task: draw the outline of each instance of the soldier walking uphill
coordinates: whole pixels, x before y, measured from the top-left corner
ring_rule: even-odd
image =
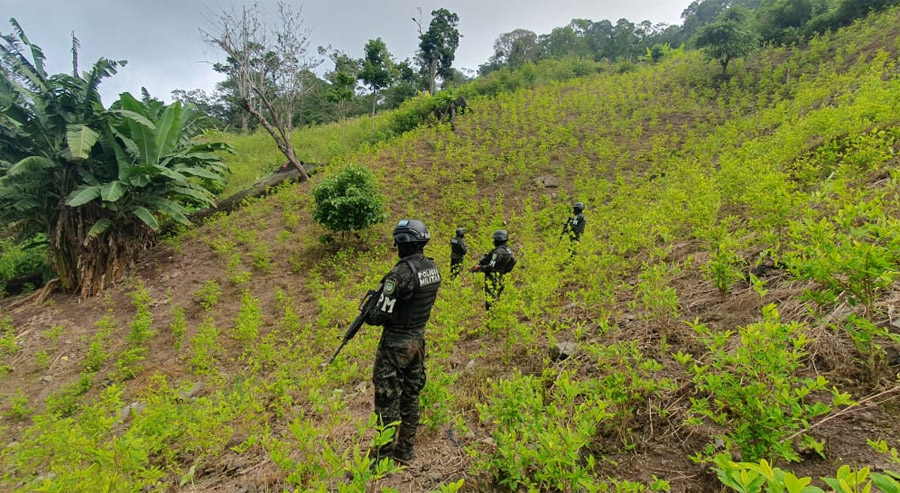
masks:
[[[462,265],[468,250],[464,237],[465,235],[465,230],[459,226],[456,230],[456,237],[450,240],[451,248],[451,262],[450,264],[451,278],[455,279],[462,269]]]
[[[471,270],[473,272],[481,272],[485,274],[485,281],[484,288],[486,296],[485,307],[488,311],[492,308],[492,303],[498,300],[504,289],[504,275],[510,272],[516,264],[516,260],[507,244],[508,242],[508,233],[504,230],[498,230],[493,233],[494,249],[483,257]]]
[[[433,260],[424,256],[424,247],[430,239],[430,234],[425,224],[417,220],[401,220],[394,230],[393,235],[400,259],[382,281],[382,290],[375,306],[367,315],[366,323],[384,326],[375,359],[373,374],[375,412],[383,426],[400,421],[394,441],[378,450],[378,458],[391,457],[401,462],[412,461],[416,431],[419,421],[419,394],[426,382],[425,367],[425,328],[441,282],[439,270]]]
[[[575,256],[575,247],[585,230],[586,221],[584,213],[585,205],[583,202],[577,202],[573,204],[573,217],[566,221],[561,232],[560,238],[568,233],[570,241],[570,250],[571,256]]]

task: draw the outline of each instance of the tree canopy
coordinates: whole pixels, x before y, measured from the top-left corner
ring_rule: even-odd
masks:
[[[251,7],[243,7],[240,12],[228,11],[221,12],[212,32],[201,31],[207,42],[219,48],[226,54],[228,62],[221,67],[234,83],[234,97],[239,105],[268,132],[289,163],[299,170],[303,179],[308,179],[307,171],[296,156],[291,139],[295,116],[303,98],[313,90],[311,71],[318,63],[308,56],[309,36],[303,25],[301,11],[292,9],[286,2],[278,1],[278,25],[274,27],[267,26],[260,8],[255,4]]]
[[[460,36],[457,26],[459,22],[459,18],[457,14],[442,8],[431,12],[432,17],[428,30],[420,35],[420,55],[423,71],[428,75],[430,92],[434,95],[436,77],[449,78],[453,75],[451,70]]]
[[[714,23],[705,26],[698,31],[695,42],[708,58],[717,60],[723,68],[723,76],[727,75],[727,67],[732,60],[745,56],[751,52],[756,42],[756,34],[749,29],[746,11],[738,7],[732,7],[722,12]]]
[[[374,133],[374,122],[375,112],[379,91],[389,86],[393,80],[393,72],[391,56],[384,42],[381,38],[376,38],[368,41],[364,49],[364,57],[362,61],[362,68],[358,75],[359,80],[369,87],[373,96],[372,107],[372,126]]]

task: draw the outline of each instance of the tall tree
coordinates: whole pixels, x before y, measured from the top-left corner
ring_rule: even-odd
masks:
[[[589,46],[594,55],[595,59],[599,60],[605,57],[610,58],[614,58],[612,47],[613,43],[614,27],[611,21],[606,19],[592,23],[590,28],[586,34],[586,39]]]
[[[208,32],[201,29],[201,33],[208,42],[225,52],[228,62],[225,68],[236,84],[235,93],[239,104],[268,132],[287,159],[301,174],[302,179],[308,179],[308,173],[296,156],[291,140],[294,118],[302,99],[310,91],[309,76],[310,70],[318,63],[309,56],[308,49],[309,45],[308,32],[304,30],[300,11],[296,11],[281,0],[278,4],[279,21],[276,27],[267,27],[259,6],[242,7],[240,13],[225,10],[218,17],[214,32]]]
[[[393,63],[393,83],[384,93],[385,104],[387,108],[395,108],[405,101],[415,96],[419,90],[423,89],[423,82],[422,78],[418,72],[414,70],[412,63],[408,59],[403,61]]]
[[[342,140],[343,138],[343,125],[346,114],[346,105],[352,100],[356,93],[356,84],[360,68],[360,61],[342,52],[333,49],[329,52],[325,47],[319,47],[320,54],[328,56],[334,64],[334,69],[325,74],[325,78],[330,85],[327,91],[327,96],[329,100],[337,104],[339,121],[342,128]]]
[[[727,76],[727,67],[733,59],[745,56],[751,52],[756,43],[756,34],[749,29],[746,10],[741,7],[731,7],[720,14],[715,22],[705,26],[698,31],[695,41],[698,48],[702,49],[708,58],[717,60],[723,68],[723,77]]]
[[[219,128],[228,127],[230,114],[223,101],[215,95],[210,95],[201,89],[186,90],[180,89],[176,89],[170,92],[172,100],[181,102],[183,106],[193,105],[198,112],[205,116],[210,124]]]
[[[537,40],[537,35],[532,31],[524,29],[517,29],[515,30],[501,34],[494,43],[494,52],[489,62],[504,66],[517,67],[529,62],[535,62],[539,55],[539,46]]]
[[[881,10],[898,3],[897,0],[840,0],[837,5],[832,17],[834,27],[839,27],[850,24],[856,19],[864,17],[871,12]]]
[[[439,76],[443,78],[452,76],[452,64],[455,57],[455,52],[458,47],[460,36],[457,26],[459,21],[458,15],[442,8],[431,12],[432,18],[427,31],[421,33],[421,24],[417,21],[420,28],[420,57],[423,71],[427,74],[429,81],[429,89],[432,95],[436,92],[436,78]]]
[[[373,135],[375,131],[375,111],[378,100],[379,91],[389,86],[393,79],[392,63],[390,54],[383,40],[379,38],[368,41],[364,49],[365,54],[362,63],[362,68],[358,75],[358,79],[368,86],[373,96],[371,116]]]
[[[764,3],[756,13],[755,27],[763,42],[769,42],[781,45],[798,41],[801,36],[801,28],[814,16],[814,6],[810,0],[771,0]]]
[[[640,53],[640,39],[636,33],[636,28],[634,24],[625,18],[621,18],[616,23],[613,29],[612,44],[612,54],[611,58],[621,58],[630,60]]]
[[[250,107],[261,113],[265,111],[253,89],[253,85],[262,85],[271,95],[271,85],[266,83],[270,78],[270,72],[274,69],[275,61],[274,53],[267,51],[266,46],[254,39],[254,33],[263,30],[256,15],[251,15],[245,10],[238,21],[235,16],[227,22],[233,22],[234,34],[230,35],[233,44],[240,44],[238,57],[226,53],[226,62],[215,63],[213,67],[215,71],[225,74],[226,79],[217,85],[218,92],[222,94],[223,98],[230,106],[238,108],[241,132],[245,134],[252,130],[251,113],[245,107]]]
[[[549,34],[541,35],[540,40],[543,56],[550,58],[563,58],[571,56],[577,56],[582,40],[571,26],[555,27]]]

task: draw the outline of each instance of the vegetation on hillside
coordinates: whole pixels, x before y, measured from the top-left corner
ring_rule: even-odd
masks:
[[[662,491],[669,490],[804,491],[814,483],[840,491],[896,488],[898,413],[889,401],[897,396],[896,278],[900,263],[900,126],[900,29],[895,8],[836,33],[814,37],[806,47],[776,47],[732,63],[728,81],[698,51],[674,52],[659,62],[534,86],[535,68],[487,79],[454,133],[445,125],[420,127],[355,151],[339,152],[318,180],[326,180],[346,163],[366,164],[382,188],[404,192],[386,196],[389,216],[378,233],[349,248],[321,245],[311,214],[310,184],[285,186],[269,197],[172,238],[132,284],[110,292],[110,299],[41,307],[48,320],[33,325],[27,311],[0,323],[0,382],[4,414],[0,439],[0,484],[7,489],[65,491],[90,489],[289,488],[316,491],[457,491]],[[445,281],[428,326],[428,370],[416,463],[405,472],[372,465],[368,450],[384,439],[372,420],[369,370],[379,333],[364,328],[333,365],[322,368],[362,294],[395,262],[388,232],[399,217],[420,217],[436,238],[426,251],[446,267],[450,251],[441,241],[463,224],[473,253],[489,251],[491,230],[505,228],[520,259],[502,298],[488,314],[481,311],[481,285],[470,276]],[[573,259],[556,238],[573,200],[587,202],[588,228]],[[574,342],[576,352],[565,360],[551,354],[558,342]],[[77,316],[96,321],[92,329],[58,325]],[[246,136],[233,142],[238,149],[262,145]],[[584,65],[556,62],[567,73]]]

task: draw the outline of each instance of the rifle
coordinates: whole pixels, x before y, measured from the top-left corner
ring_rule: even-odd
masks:
[[[569,228],[569,219],[566,219],[563,224],[563,227],[557,241],[557,246],[560,244],[562,239],[568,230]]]
[[[351,324],[345,333],[342,342],[334,354],[324,366],[332,363],[347,343],[354,338],[364,323],[366,317],[371,310],[375,308],[382,290],[383,284],[374,290],[369,289],[362,299],[358,307],[360,312]]]

